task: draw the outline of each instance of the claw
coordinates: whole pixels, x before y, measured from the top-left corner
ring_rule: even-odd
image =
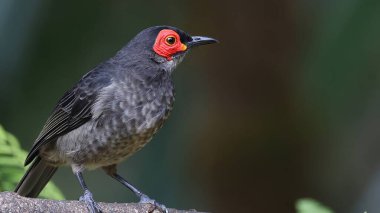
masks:
[[[166,207],[164,206],[166,205],[161,204],[150,198],[146,195],[142,194],[144,195],[141,195],[139,203],[146,203],[154,205],[154,207],[160,210],[165,213],[168,213],[168,211]]]
[[[94,200],[92,194],[89,190],[85,190],[83,195],[81,196],[79,200],[85,202],[89,211],[92,213],[102,213],[99,206]]]

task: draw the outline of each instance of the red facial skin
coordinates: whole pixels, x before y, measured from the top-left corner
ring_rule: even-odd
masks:
[[[180,36],[175,31],[167,29],[165,29],[160,31],[156,38],[153,48],[154,51],[159,55],[166,58],[169,61],[173,60],[172,59],[172,55],[176,54],[176,53],[185,51],[188,47],[180,41]],[[171,39],[175,38],[175,40],[172,44],[168,42],[168,37],[172,37]]]

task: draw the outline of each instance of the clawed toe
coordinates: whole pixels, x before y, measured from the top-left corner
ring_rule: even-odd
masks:
[[[86,190],[82,196],[81,196],[79,200],[85,202],[89,211],[92,213],[101,213],[100,207],[99,206],[94,200],[90,191]]]
[[[145,195],[142,195],[140,198],[139,204],[140,203],[148,203],[154,205],[154,207],[160,210],[165,213],[168,213],[168,211],[166,207],[165,206],[165,205],[159,203]]]

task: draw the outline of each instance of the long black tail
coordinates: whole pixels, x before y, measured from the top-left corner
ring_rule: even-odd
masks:
[[[37,197],[39,194],[49,181],[56,171],[58,167],[56,167],[49,165],[45,162],[39,157],[37,157],[27,171],[21,180],[16,187],[15,192],[20,195],[22,196],[29,197]]]

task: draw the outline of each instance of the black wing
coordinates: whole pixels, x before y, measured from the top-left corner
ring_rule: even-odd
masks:
[[[25,161],[25,165],[28,165],[36,157],[41,146],[49,142],[54,141],[60,136],[65,134],[79,127],[91,119],[92,115],[91,111],[92,107],[96,100],[99,90],[111,83],[111,78],[106,70],[102,72],[103,66],[100,67],[86,74],[71,90],[67,91],[64,95],[58,102],[51,115],[48,119],[39,135],[35,141],[35,142]]]

